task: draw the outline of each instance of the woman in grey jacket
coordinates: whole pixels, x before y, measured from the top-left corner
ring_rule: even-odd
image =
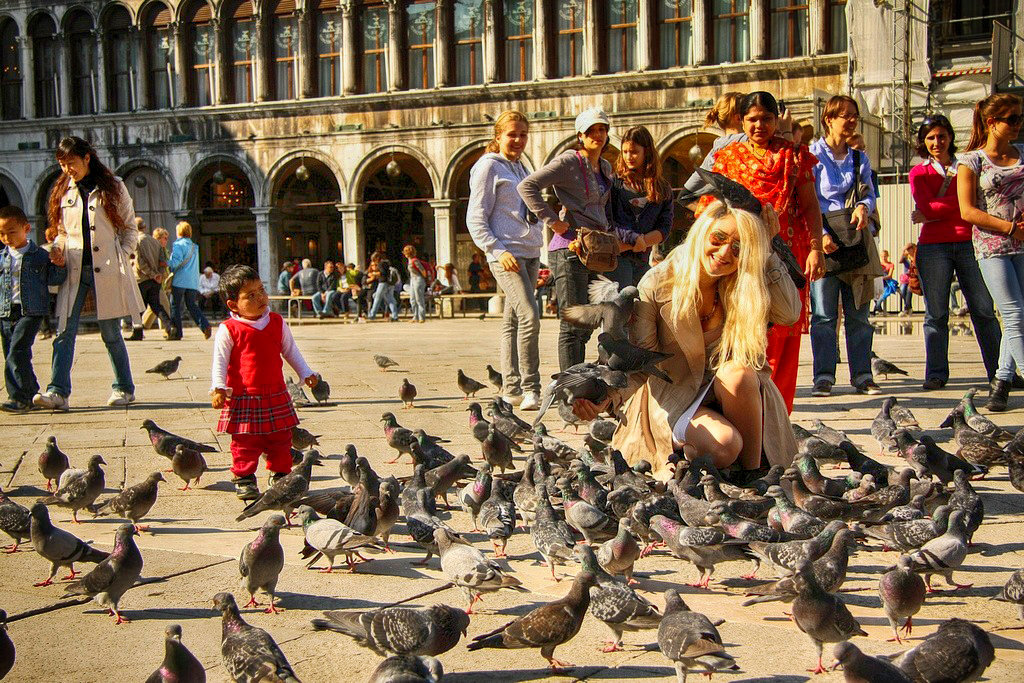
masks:
[[[500,352],[505,400],[526,410],[538,410],[540,386],[538,340],[540,327],[535,298],[535,286],[543,241],[542,229],[538,221],[528,222],[526,207],[516,188],[528,176],[520,160],[528,138],[528,123],[524,114],[511,110],[500,113],[495,123],[494,136],[485,153],[472,167],[470,177],[470,196],[467,212],[467,225],[474,242],[485,254],[490,268],[505,295],[505,304]]]
[[[613,175],[610,163],[600,156],[608,143],[609,119],[601,108],[593,108],[580,113],[574,122],[578,141],[575,149],[565,151],[521,182],[518,190],[528,209],[555,233],[549,244],[549,258],[554,278],[555,293],[560,308],[588,303],[588,285],[593,275],[568,246],[576,237],[576,231],[570,225],[570,218],[573,225],[612,232],[608,203]],[[590,330],[578,328],[563,320],[560,324],[558,344],[559,368],[563,370],[584,360],[585,346],[591,335]],[[562,208],[560,214],[556,214],[542,197],[542,189],[551,187]],[[636,234],[627,230],[615,230],[623,249],[632,247]]]

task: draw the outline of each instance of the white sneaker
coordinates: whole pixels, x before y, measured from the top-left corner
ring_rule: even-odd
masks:
[[[519,393],[515,393],[513,394],[506,394],[502,396],[502,400],[509,404],[514,406],[518,406],[522,403],[524,398],[523,394]]]
[[[43,408],[59,412],[67,412],[69,409],[69,402],[67,398],[55,392],[47,392],[37,393],[32,400],[33,405]]]
[[[535,411],[539,409],[540,405],[540,398],[537,392],[530,391],[525,393],[519,408],[524,411]]]
[[[114,390],[108,399],[107,404],[109,406],[126,406],[135,401],[135,397],[133,393],[129,393],[119,390]]]

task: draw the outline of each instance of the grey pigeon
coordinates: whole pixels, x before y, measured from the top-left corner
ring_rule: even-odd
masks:
[[[355,486],[358,481],[358,475],[356,465],[358,454],[353,444],[347,444],[339,460],[339,476],[347,482],[350,486]]]
[[[286,379],[286,386],[293,404],[297,407],[302,407],[311,405],[312,403],[305,393],[303,384],[295,381],[289,376]]]
[[[368,683],[437,683],[441,681],[444,673],[442,664],[437,658],[429,656],[396,655],[389,657],[381,662],[372,673]]]
[[[180,443],[186,447],[203,452],[215,452],[216,448],[207,444],[203,444],[187,438],[176,435],[161,428],[152,419],[145,419],[139,429],[146,429],[155,451],[159,454],[169,458],[173,457],[176,445]]]
[[[845,683],[911,683],[911,679],[898,668],[889,662],[866,654],[849,641],[843,641],[835,645],[833,652],[836,662],[832,669],[842,665],[844,674]]]
[[[17,548],[23,540],[30,538],[31,517],[28,509],[8,497],[0,490],[0,529],[14,540],[13,544],[4,548],[4,552],[8,554],[21,551]]]
[[[889,375],[894,374],[908,376],[908,373],[892,363],[880,357],[873,351],[871,353],[871,364],[872,374],[877,377],[883,377],[887,380]]]
[[[978,680],[995,658],[995,651],[988,634],[976,625],[959,618],[953,618],[939,625],[936,631],[909,650],[893,658],[893,662],[915,683],[955,683]]]
[[[604,419],[596,419],[589,424],[588,429],[589,434],[595,439],[604,443],[610,443],[618,426],[616,422]]]
[[[384,423],[384,432],[388,445],[397,451],[395,458],[386,462],[391,465],[395,462],[404,454],[412,455],[412,446],[418,442],[413,432],[399,425],[394,414],[389,412],[382,413],[380,422]]]
[[[141,574],[143,566],[143,558],[134,540],[138,533],[133,524],[123,524],[116,530],[114,546],[110,554],[80,579],[67,585],[65,595],[86,595],[93,598],[96,603],[108,609],[115,618],[115,625],[128,621],[120,613],[118,607],[122,595],[133,586]]]
[[[676,670],[678,683],[685,683],[689,670],[693,669],[710,677],[714,673],[724,670],[740,670],[734,658],[726,652],[722,639],[716,627],[704,614],[691,611],[674,588],[665,591],[665,612],[658,629],[658,645],[663,655],[672,661]]]
[[[390,550],[389,540],[392,529],[400,517],[399,494],[399,485],[397,480],[392,476],[378,484],[378,507],[376,513],[377,525],[373,535],[378,537],[385,543],[385,550]]]
[[[424,608],[390,607],[366,611],[324,611],[325,619],[312,619],[313,630],[337,632],[354,639],[357,644],[372,650],[380,656],[399,655],[440,655],[452,649],[466,633],[470,622],[469,616],[464,610],[442,604]]]
[[[565,322],[577,327],[593,330],[600,328],[614,339],[624,340],[628,338],[627,325],[631,317],[636,300],[639,299],[639,290],[633,286],[626,286],[609,300],[599,301],[592,303],[569,306],[561,310],[560,315]]]
[[[479,403],[474,402],[467,405],[467,411],[470,415],[469,422],[473,435],[476,440],[481,442],[486,438],[489,421],[483,416],[483,412]]]
[[[617,528],[616,520],[608,516],[602,509],[579,497],[566,480],[560,480],[566,522],[583,536],[587,543],[602,542],[615,536]]]
[[[466,375],[460,367],[457,372],[457,383],[459,388],[465,395],[463,400],[468,400],[470,396],[474,396],[479,391],[487,387],[478,381]]]
[[[505,411],[500,402],[493,401],[487,415],[490,415],[492,424],[505,435],[516,442],[520,442],[531,441],[533,434],[533,427],[527,423],[510,411]]]
[[[630,525],[630,520],[624,517],[619,519],[617,533],[615,537],[603,543],[596,552],[597,561],[602,569],[613,575],[623,575],[629,585],[636,582],[633,578],[634,565],[640,554],[640,548],[629,531]]]
[[[249,593],[251,599],[244,607],[260,607],[255,596],[256,592],[261,589],[268,594],[270,600],[269,605],[264,611],[269,614],[279,612],[274,603],[277,582],[284,565],[284,551],[279,539],[280,528],[286,524],[283,515],[272,515],[266,520],[254,539],[243,547],[239,557],[239,570],[243,590]]]
[[[762,204],[745,186],[724,175],[701,168],[697,168],[696,173],[705,184],[703,188],[696,192],[697,195],[710,195],[732,208],[740,209],[758,215],[762,212]]]
[[[330,386],[328,382],[322,378],[321,374],[316,374],[318,382],[315,386],[311,387],[311,392],[315,400],[320,404],[326,403],[330,397]]]
[[[857,635],[867,636],[844,603],[836,596],[826,591],[817,583],[810,562],[803,561],[797,568],[794,579],[797,596],[792,603],[792,617],[799,630],[807,634],[814,644],[818,652],[818,663],[814,673],[824,673],[825,669],[822,663],[823,644],[841,642]]]
[[[55,437],[51,435],[47,439],[45,448],[38,458],[38,468],[40,473],[47,480],[46,485],[46,491],[52,491],[52,482],[58,480],[63,472],[70,468],[68,456],[60,450]]]
[[[553,509],[544,483],[537,483],[535,487],[537,501],[534,521],[530,526],[531,537],[535,546],[550,569],[552,578],[558,581],[554,568],[555,564],[565,564],[573,558],[572,551],[575,544],[575,540],[569,527],[561,516]]]
[[[576,457],[576,450],[569,444],[555,437],[549,435],[544,424],[540,423],[534,429],[534,434],[532,440],[534,451],[541,454],[550,461],[558,461],[567,462]]]
[[[1024,621],[1024,569],[1018,569],[1012,574],[998,594],[991,599],[1018,605],[1018,617]]]
[[[966,393],[961,402],[963,408],[965,420],[970,428],[980,433],[996,440],[1006,442],[1011,440],[1014,435],[994,423],[987,417],[979,413],[976,408],[973,401],[974,397],[978,392],[977,388],[971,387]]]
[[[490,495],[481,505],[479,511],[479,524],[486,533],[491,541],[495,551],[495,557],[506,557],[506,543],[514,531],[516,515],[515,505],[505,494],[505,487],[502,480],[492,482],[490,489]]]
[[[553,658],[556,647],[572,639],[579,631],[590,603],[590,590],[596,583],[596,577],[591,573],[582,570],[575,578],[568,594],[561,599],[535,608],[526,614],[494,630],[475,637],[466,648],[471,651],[486,648],[515,649],[526,648],[540,648],[540,653],[548,661],[553,672],[574,666]]]
[[[427,470],[425,474],[425,482],[432,490],[435,498],[443,498],[446,508],[450,508],[448,501],[448,490],[458,482],[476,474],[475,469],[470,466],[470,456],[462,454],[457,457],[443,464]]]
[[[67,470],[62,474],[57,491],[52,496],[41,498],[37,501],[46,505],[55,505],[71,508],[73,521],[78,524],[77,511],[93,504],[105,488],[105,477],[104,472],[100,466],[106,464],[102,457],[97,454],[90,457],[86,469],[77,469]]]
[[[459,495],[459,501],[464,511],[470,514],[474,526],[473,531],[479,531],[478,515],[483,502],[489,498],[492,483],[491,466],[485,462],[479,469],[475,478],[461,489]]]
[[[237,683],[256,683],[273,681],[283,683],[300,683],[283,653],[274,640],[265,630],[251,626],[242,619],[233,596],[229,593],[222,592],[214,595],[214,607],[222,613],[222,641],[221,650],[223,663],[231,679]]]
[[[335,556],[345,553],[350,573],[355,571],[356,563],[352,558],[361,548],[373,547],[383,549],[383,544],[378,538],[358,533],[347,525],[337,520],[328,518],[324,519],[319,518],[313,509],[307,506],[301,506],[298,511],[303,528],[306,546],[301,554],[305,558],[311,558],[306,567],[310,567],[322,554],[328,561],[328,566],[321,571],[327,573],[333,572]]]
[[[394,367],[400,364],[385,355],[376,354],[372,357],[375,363],[382,372],[386,372],[389,367]]]
[[[593,363],[579,363],[553,375],[552,380],[544,389],[545,396],[538,415],[533,424],[538,424],[549,407],[555,400],[570,404],[577,399],[585,399],[596,404],[603,403],[608,396],[609,389],[620,389],[626,387],[627,379],[625,373],[611,369],[607,366]]]
[[[951,415],[955,439],[959,447],[957,455],[973,463],[989,467],[1000,464],[1005,464],[1007,453],[995,439],[975,431],[966,424],[962,406],[958,406]]]
[[[894,402],[890,409],[890,415],[899,428],[919,428],[920,426],[918,421],[909,408],[897,402],[894,397]]]
[[[897,567],[886,572],[879,580],[878,589],[884,611],[893,630],[895,642],[901,642],[899,630],[901,627],[908,637],[912,632],[912,616],[918,612],[925,601],[926,587],[924,580],[917,574],[912,571],[912,562],[908,556],[904,555],[898,559]]]
[[[1019,491],[1024,492],[1024,457],[1020,456],[1011,456],[1007,461],[1008,478],[1012,486]]]
[[[838,430],[827,425],[819,419],[816,419],[811,422],[815,428],[814,435],[828,443],[835,446],[839,446],[842,442],[850,440],[845,432]]]
[[[178,356],[172,359],[162,361],[152,368],[145,371],[148,374],[159,374],[165,377],[165,379],[169,379],[171,375],[178,371],[182,357]]]
[[[673,354],[647,349],[634,345],[627,339],[615,339],[611,334],[604,332],[598,336],[599,362],[608,365],[611,369],[628,373],[639,372],[648,374],[668,383],[673,383],[671,377],[656,365],[670,358]]]
[[[958,470],[954,475],[954,490],[947,503],[951,509],[964,511],[964,523],[967,540],[970,544],[974,534],[980,526],[983,520],[985,512],[983,499],[979,496],[970,483],[968,473],[963,470]]]
[[[493,368],[489,363],[486,367],[488,375],[488,379],[493,386],[500,392],[503,388],[503,377],[501,373]]]
[[[812,538],[807,540],[798,540],[782,542],[771,542],[749,541],[747,547],[747,552],[770,565],[779,576],[787,575],[792,573],[800,562],[805,560],[813,562],[825,554],[831,547],[833,538],[842,529],[847,527],[843,522],[836,519],[827,524],[825,528]]]
[[[948,526],[945,533],[929,541],[916,550],[909,553],[912,571],[926,575],[927,592],[933,592],[930,583],[932,574],[940,574],[945,577],[947,584],[957,589],[970,587],[972,584],[961,585],[953,581],[952,572],[960,567],[966,558],[968,552],[964,524],[964,511],[955,510],[950,514]]]
[[[422,566],[426,565],[434,554],[440,555],[434,533],[437,529],[443,529],[455,537],[457,533],[445,523],[434,515],[428,508],[428,503],[434,502],[429,488],[421,488],[416,491],[413,500],[410,504],[406,504],[406,499],[403,498],[403,511],[405,515],[406,526],[409,534],[417,544],[427,551],[426,558],[412,564]]]
[[[572,404],[562,400],[557,400],[555,403],[559,417],[563,423],[563,432],[569,427],[573,427],[574,433],[577,433],[580,425],[586,424],[586,421],[580,419],[574,412]]]
[[[5,610],[0,609],[0,679],[3,679],[10,671],[15,663],[16,651],[14,644],[7,632],[7,614]]]
[[[242,511],[235,521],[241,521],[268,510],[280,510],[284,513],[289,526],[295,502],[306,493],[309,487],[312,465],[320,464],[319,453],[314,449],[305,454],[301,463],[293,467],[292,471],[276,481],[257,498]]]
[[[181,641],[182,635],[181,625],[173,624],[166,627],[165,632],[165,654],[163,662],[158,669],[151,674],[145,683],[206,683],[205,669],[201,663]]]
[[[896,521],[883,525],[863,527],[866,535],[883,541],[886,549],[895,549],[906,552],[919,548],[929,541],[945,533],[951,508],[945,504],[936,508],[932,513],[932,518],[906,521]]]
[[[153,472],[143,482],[124,488],[119,494],[107,499],[95,507],[94,515],[99,516],[113,513],[130,520],[138,531],[148,530],[148,527],[141,526],[137,523],[149,513],[156,501],[158,492],[158,483],[166,481],[160,472]]]
[[[757,569],[758,560],[747,556],[743,549],[745,541],[733,538],[716,528],[685,526],[662,515],[654,515],[650,520],[651,529],[665,542],[668,549],[674,556],[691,562],[700,570],[701,576],[697,582],[687,585],[707,589],[716,565],[723,562],[752,559],[755,563],[754,570],[747,576],[752,576]]]
[[[824,590],[829,593],[838,591],[845,581],[851,549],[855,547],[852,530],[842,529],[834,536],[830,550],[811,564],[811,570],[817,584]],[[769,584],[749,589],[747,594],[755,596],[741,604],[747,606],[762,602],[777,601],[790,602],[797,596],[798,592],[794,577],[785,577]]]
[[[54,526],[50,520],[47,509],[43,504],[37,503],[30,509],[31,519],[30,533],[33,546],[39,556],[51,562],[51,571],[48,577],[34,586],[46,586],[52,584],[59,567],[69,567],[70,574],[62,579],[74,579],[78,574],[74,569],[74,562],[84,562],[99,563],[108,557],[108,553],[97,550],[68,532]]]
[[[320,445],[318,440],[321,435],[315,435],[303,428],[295,425],[292,429],[292,445],[295,449],[304,450]]]
[[[588,610],[590,614],[600,620],[612,631],[613,639],[608,642],[602,651],[609,652],[619,651],[624,631],[635,631],[656,628],[660,622],[661,616],[656,606],[641,596],[631,587],[613,577],[601,568],[594,552],[590,546],[584,544],[576,546],[574,554],[584,570],[593,574],[597,583],[591,590],[591,601]]]
[[[955,471],[959,469],[965,470],[969,476],[979,476],[988,473],[987,467],[971,463],[950,453],[939,447],[931,436],[925,434],[920,437],[919,441],[926,449],[928,474],[932,475],[939,479],[944,485],[953,481]]]
[[[873,437],[879,445],[880,450],[880,454],[887,453],[891,453],[896,451],[896,444],[894,438],[897,426],[890,413],[892,405],[896,402],[894,398],[888,397],[883,402],[879,412],[873,420],[871,427],[871,433]]]
[[[175,447],[175,453],[171,460],[171,470],[185,483],[181,491],[191,490],[190,483],[198,484],[201,476],[208,468],[207,463],[201,452],[187,447],[178,443]]]
[[[417,389],[413,384],[409,382],[408,378],[404,378],[398,390],[398,395],[403,404],[403,408],[412,408],[414,400],[417,395]]]
[[[506,469],[514,469],[512,450],[521,450],[511,439],[502,433],[491,423],[488,427],[488,435],[481,444],[481,450],[485,461],[493,468],[500,468],[503,474]]]
[[[454,584],[462,589],[469,603],[467,614],[472,614],[473,605],[482,599],[482,593],[492,592],[505,588],[519,589],[521,581],[507,574],[497,562],[486,560],[480,550],[451,535],[445,528],[434,529],[434,539],[438,546],[442,573]]]

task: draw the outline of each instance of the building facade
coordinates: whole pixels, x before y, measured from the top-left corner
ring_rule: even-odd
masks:
[[[525,164],[535,169],[572,143],[574,115],[589,106],[603,106],[613,121],[611,155],[624,129],[642,123],[653,132],[673,184],[679,186],[715,136],[701,127],[706,108],[722,91],[766,89],[779,95],[800,120],[814,121],[823,96],[848,90],[846,0],[125,0],[70,2],[3,0],[0,11],[0,190],[43,228],[46,200],[59,171],[52,152],[60,138],[71,133],[93,141],[103,161],[125,179],[138,213],[152,226],[171,228],[179,218],[192,222],[204,263],[251,262],[270,283],[284,258],[341,259],[362,264],[382,244],[393,257],[409,242],[441,263],[468,265],[472,247],[464,221],[470,169],[491,136],[494,116],[505,108],[518,108],[532,120]]]

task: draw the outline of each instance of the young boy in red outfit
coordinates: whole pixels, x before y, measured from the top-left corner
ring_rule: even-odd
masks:
[[[222,410],[217,430],[231,435],[232,470],[237,496],[242,500],[253,500],[259,496],[255,473],[261,453],[266,455],[266,465],[274,481],[291,470],[291,431],[299,423],[283,377],[282,356],[311,389],[318,383],[318,377],[308,366],[297,347],[289,328],[280,315],[269,311],[269,299],[257,272],[249,266],[233,265],[222,274],[220,287],[231,317],[219,326],[215,339],[212,371],[211,406]]]

